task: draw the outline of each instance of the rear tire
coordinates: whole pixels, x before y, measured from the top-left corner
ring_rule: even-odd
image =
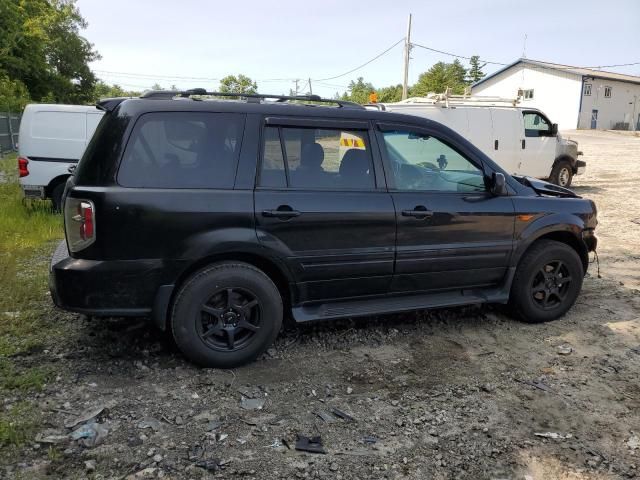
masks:
[[[553,183],[559,186],[566,188],[570,187],[572,181],[573,175],[573,169],[571,165],[568,161],[564,160],[557,163],[553,168],[549,179],[551,183]]]
[[[188,279],[180,289],[174,302],[170,319],[173,336],[178,347],[189,360],[206,367],[231,368],[245,364],[255,359],[271,345],[277,336],[281,327],[283,314],[282,298],[276,286],[266,274],[249,264],[235,262],[215,264],[197,272]]]
[[[51,198],[53,206],[54,211],[58,212],[62,211],[63,195],[65,187],[65,182],[61,182],[56,185],[53,189],[51,194]]]
[[[574,249],[564,243],[548,240],[542,240],[533,244],[523,256],[517,268],[512,285],[509,303],[512,310],[518,318],[528,323],[538,323],[554,320],[562,316],[573,306],[581,289],[584,273],[582,262],[579,256]]]

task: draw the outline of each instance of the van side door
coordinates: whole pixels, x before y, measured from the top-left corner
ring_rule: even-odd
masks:
[[[550,176],[556,154],[556,147],[557,139],[552,130],[552,124],[545,116],[538,111],[533,110],[529,111],[522,111],[523,124],[522,157],[522,165],[518,173],[539,178],[547,178]]]
[[[492,153],[484,152],[510,174],[515,174],[519,173],[521,162],[521,152],[522,148],[521,141],[522,136],[521,123],[518,110],[514,108],[504,107],[490,107],[492,122],[492,145],[493,149]]]

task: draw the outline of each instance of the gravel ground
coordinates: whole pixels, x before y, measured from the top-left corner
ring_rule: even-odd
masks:
[[[51,311],[51,322],[62,322],[69,331],[66,342],[18,359],[24,365],[54,365],[58,377],[41,392],[28,397],[42,408],[43,424],[38,437],[10,456],[0,451],[0,478],[231,478],[254,479],[326,478],[337,479],[611,479],[640,477],[640,269],[640,202],[636,191],[640,183],[640,137],[610,132],[567,132],[578,141],[588,163],[587,175],[575,178],[576,190],[599,205],[600,279],[593,264],[577,304],[562,320],[542,325],[527,325],[511,320],[500,308],[470,307],[287,328],[263,358],[246,367],[227,371],[198,369],[185,361],[166,338],[140,320],[97,320]],[[296,436],[320,437],[324,454],[295,451]],[[89,438],[70,440],[66,435],[91,417],[84,429]],[[2,399],[7,410],[25,395]]]

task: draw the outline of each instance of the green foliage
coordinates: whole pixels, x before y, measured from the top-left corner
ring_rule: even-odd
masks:
[[[418,81],[410,90],[410,96],[424,96],[430,93],[444,93],[448,87],[451,89],[451,93],[458,94],[462,94],[467,86],[466,77],[466,70],[462,64],[456,59],[453,63],[448,64],[444,62],[439,62],[433,65],[428,71],[423,73],[419,76]]]
[[[470,67],[468,73],[468,78],[467,80],[470,85],[480,80],[485,77],[485,73],[481,71],[484,65],[480,66],[480,60],[479,56],[475,55],[470,58]]]
[[[258,88],[257,83],[250,78],[242,74],[236,75],[229,75],[223,78],[220,82],[219,91],[223,93],[253,94],[257,93]]]
[[[402,85],[398,84],[399,85],[384,87],[377,90],[378,98],[378,103],[391,103],[400,101],[402,98]]]
[[[0,72],[0,111],[6,112],[4,111],[20,112],[30,101],[29,94],[25,85],[20,80],[11,80],[7,75]]]
[[[7,76],[12,82],[21,82],[26,88],[32,101],[51,101],[69,103],[85,103],[93,100],[96,78],[89,68],[88,63],[99,58],[92,45],[80,35],[80,29],[87,26],[75,4],[75,0],[0,0],[0,72]]]
[[[363,77],[359,77],[356,82],[351,81],[348,87],[348,92],[343,93],[340,99],[342,100],[355,102],[360,104],[364,104],[369,103],[369,95],[375,90],[372,84],[368,82],[364,82]]]
[[[63,238],[62,221],[60,215],[54,214],[48,201],[29,201],[24,204],[24,198],[17,180],[17,167],[15,155],[0,161],[0,173],[5,180],[0,186],[0,360],[14,355],[39,349],[58,332],[61,327],[60,322],[51,322],[46,316],[50,300],[47,296],[47,283],[48,275],[46,258],[50,255],[54,241]],[[44,261],[34,261],[34,256],[41,255]]]
[[[125,90],[117,84],[109,85],[102,81],[98,80],[95,87],[93,100],[97,101],[104,98],[125,97],[137,97],[141,95],[141,92],[135,91],[131,91]]]

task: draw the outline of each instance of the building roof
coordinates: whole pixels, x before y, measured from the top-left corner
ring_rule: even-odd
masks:
[[[535,60],[523,58],[521,58],[485,77],[472,85],[472,88],[477,86],[511,68],[519,64],[528,64],[539,68],[552,70],[566,72],[585,77],[598,78],[627,82],[636,84],[640,84],[640,76],[628,75],[589,68],[579,67]]]

